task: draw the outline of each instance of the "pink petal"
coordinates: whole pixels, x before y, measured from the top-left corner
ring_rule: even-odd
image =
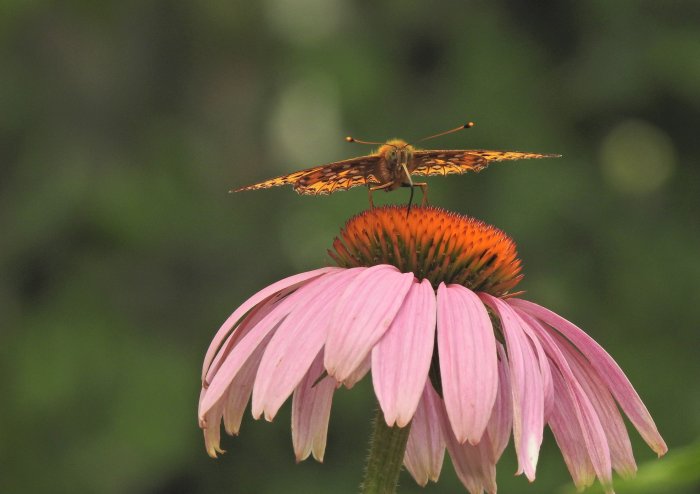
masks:
[[[294,392],[292,403],[292,439],[297,462],[305,460],[311,453],[317,461],[322,462],[324,455],[333,393],[336,387],[336,381],[328,375],[318,382],[318,378],[324,374],[322,353],[319,353],[301,382]]]
[[[589,398],[602,424],[610,449],[612,465],[615,470],[624,477],[632,477],[636,471],[636,466],[629,437],[624,422],[615,402],[608,389],[601,380],[596,371],[584,357],[561,335],[548,327],[543,327],[552,335],[558,346],[566,358],[577,380],[585,393]]]
[[[667,452],[667,447],[659,433],[651,416],[629,381],[619,366],[605,350],[587,334],[572,323],[551,311],[534,303],[520,299],[511,299],[509,303],[530,314],[537,319],[551,326],[571,341],[574,345],[589,361],[591,366],[598,371],[599,376],[610,390],[622,409],[648,445],[660,456]]]
[[[413,283],[391,326],[372,350],[372,375],[376,396],[383,411],[386,424],[392,427],[395,423],[400,427],[404,427],[411,421],[426,384],[434,345],[436,318],[436,303],[435,294],[430,282],[425,279],[419,284]]]
[[[453,432],[460,444],[468,440],[471,444],[476,444],[480,441],[488,423],[497,393],[498,373],[496,344],[492,325],[485,307],[476,294],[461,285],[446,285],[442,282],[438,288],[437,299],[438,349],[443,396]]]
[[[453,432],[445,408],[441,406],[440,420],[446,443],[447,449],[458,477],[462,483],[471,494],[481,494],[485,489],[487,493],[497,493],[496,478],[496,470],[493,452],[491,448],[491,442],[486,431],[483,439],[477,446],[466,443],[460,444]]]
[[[361,364],[376,343],[390,326],[415,277],[412,273],[400,273],[394,266],[378,265],[367,269],[350,282],[335,306],[329,334],[325,348],[325,366],[329,374],[342,383]]]
[[[367,268],[354,268],[328,274],[319,279],[312,281],[304,297],[298,300],[296,305],[279,327],[269,344],[260,364],[253,392],[252,408],[253,416],[258,419],[264,411],[266,421],[271,421],[281,406],[292,393],[309,369],[309,367],[319,353],[326,339],[333,307],[346,285]]]
[[[204,433],[205,445],[208,454],[214,458],[225,451],[220,448],[220,432],[222,416],[227,433],[233,435],[238,434],[243,414],[249,399],[256,371],[269,337],[267,337],[249,357],[242,367],[240,371],[231,382],[224,395],[224,399],[220,400],[201,417],[199,421]],[[202,388],[199,401],[201,405],[208,391],[207,389]]]
[[[510,382],[510,373],[506,353],[502,344],[498,343],[497,348],[499,357],[498,368],[499,372],[498,377],[498,391],[491,416],[487,428],[488,435],[491,441],[492,447],[494,454],[494,461],[498,461],[507,445],[509,441],[512,428],[513,412],[512,399],[512,392]]]
[[[538,457],[543,435],[544,419],[544,399],[543,382],[540,365],[532,347],[531,343],[521,325],[519,319],[507,303],[482,292],[481,297],[498,315],[501,321],[509,359],[513,397],[513,432],[515,445],[519,466],[517,474],[524,473],[530,481],[534,480]]]
[[[543,395],[544,407],[544,421],[546,422],[553,408],[553,402],[555,398],[553,387],[552,371],[550,367],[550,362],[547,358],[538,338],[536,336],[529,328],[528,324],[523,324],[522,326],[529,337],[537,354],[537,359],[540,366],[540,372],[542,376]]]
[[[292,292],[284,290],[274,296],[269,298],[252,309],[239,324],[233,332],[229,334],[226,340],[221,346],[210,365],[203,383],[203,388],[208,388],[209,384],[230,352],[246,334],[260,322],[272,311],[283,302],[284,298]]]
[[[404,464],[409,472],[419,485],[425,486],[429,480],[437,482],[440,474],[444,458],[445,442],[440,424],[440,414],[441,400],[428,380],[425,385],[423,394],[411,423],[411,428],[404,457]]]
[[[213,458],[216,458],[218,453],[224,453],[224,450],[220,446],[220,441],[221,419],[223,412],[224,403],[221,402],[210,408],[204,416],[200,416],[199,425],[203,432],[206,450],[208,455]],[[200,394],[200,404],[203,397],[204,389]]]
[[[367,354],[358,367],[349,374],[341,384],[348,389],[350,389],[356,385],[359,381],[363,379],[366,374],[370,371],[371,365],[371,356]]]
[[[270,334],[267,339],[254,351],[233,379],[226,393],[226,399],[221,401],[225,403],[223,415],[224,425],[228,434],[234,435],[238,434],[245,409],[250,398],[256,373],[261,359],[269,340]]]
[[[211,380],[206,393],[200,403],[199,412],[200,416],[204,416],[209,409],[221,400],[228,386],[252,353],[265,339],[270,332],[275,330],[281,322],[296,305],[301,300],[305,300],[305,295],[310,291],[314,292],[314,282],[309,282],[281,301],[241,338],[225,358],[214,376],[207,378]]]
[[[532,328],[527,324],[523,322],[518,311],[512,311],[517,317],[523,332],[528,336],[533,347],[537,355],[537,359],[540,369],[540,373],[542,377],[542,384],[544,399],[544,420],[546,421],[550,413],[553,406],[554,395],[553,390],[553,386],[549,361],[542,347],[539,337],[534,333]]]
[[[206,353],[203,365],[202,376],[203,381],[213,358],[222,343],[227,337],[238,321],[252,308],[269,297],[273,296],[277,293],[289,288],[297,287],[313,278],[341,269],[334,267],[328,267],[306,272],[291,276],[272,284],[258,292],[247,300],[231,314],[216,333]]]
[[[561,375],[564,386],[563,391],[570,396],[573,406],[574,414],[568,417],[568,420],[577,420],[580,426],[580,431],[593,468],[605,489],[611,491],[612,479],[612,469],[609,448],[604,430],[596,411],[571,370],[569,365],[562,352],[553,339],[536,320],[524,313],[522,318],[518,315],[524,327],[528,325],[537,335],[549,356]],[[557,395],[557,399],[565,399],[565,396]]]
[[[573,401],[560,374],[555,372],[553,376],[554,391],[558,398],[554,402],[554,406],[549,420],[549,424],[576,487],[580,490],[591,485],[595,479],[595,472],[588,453],[579,422],[571,419],[576,413]]]

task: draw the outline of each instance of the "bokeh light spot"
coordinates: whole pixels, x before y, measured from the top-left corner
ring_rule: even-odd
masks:
[[[266,7],[269,25],[275,32],[293,42],[308,43],[317,42],[329,37],[336,33],[344,16],[343,2],[339,0],[267,0]]]
[[[290,170],[315,166],[338,157],[344,142],[342,136],[339,96],[337,87],[331,79],[319,73],[309,73],[288,85],[282,92],[270,120],[270,133],[272,154],[277,161],[284,163]]]
[[[601,146],[601,163],[605,177],[611,187],[623,193],[638,194],[648,194],[660,188],[672,176],[676,163],[676,155],[675,148],[671,140],[663,130],[645,121],[630,119],[618,124],[604,139]]]

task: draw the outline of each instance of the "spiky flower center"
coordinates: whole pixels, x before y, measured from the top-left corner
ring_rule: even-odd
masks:
[[[393,265],[403,272],[413,272],[418,279],[428,279],[436,289],[441,282],[459,284],[476,291],[482,291],[497,296],[504,296],[522,279],[521,266],[513,240],[500,230],[479,220],[430,206],[413,208],[407,218],[405,207],[389,206],[367,210],[350,219],[335,239],[329,254],[342,267],[371,266],[381,264]]]

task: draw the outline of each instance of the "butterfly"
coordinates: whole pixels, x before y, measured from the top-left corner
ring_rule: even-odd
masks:
[[[368,155],[326,164],[284,175],[251,185],[231,190],[231,192],[262,189],[285,185],[291,185],[296,192],[303,195],[325,195],[359,186],[368,186],[370,207],[374,207],[372,192],[380,190],[391,191],[401,187],[411,187],[411,197],[409,201],[409,211],[413,195],[414,187],[420,187],[423,195],[422,204],[427,202],[427,182],[413,182],[412,176],[424,176],[458,174],[481,171],[492,162],[511,160],[560,157],[560,155],[510,151],[476,150],[420,150],[400,139],[392,139],[382,143],[357,140],[348,136],[345,141],[380,146],[375,153]],[[475,126],[473,122],[469,122],[459,127],[421,139],[426,140]]]

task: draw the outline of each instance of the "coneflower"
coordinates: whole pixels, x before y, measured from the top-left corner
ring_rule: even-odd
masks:
[[[601,346],[574,324],[543,307],[518,297],[513,290],[522,277],[515,244],[503,231],[477,220],[431,207],[415,208],[407,218],[405,208],[387,207],[367,210],[348,221],[329,252],[338,265],[295,275],[268,286],[248,299],[226,320],[214,338],[204,360],[198,416],[209,455],[220,453],[220,422],[230,434],[238,434],[242,416],[252,394],[252,416],[272,420],[283,403],[292,395],[292,440],[298,462],[311,455],[322,462],[333,393],[340,385],[351,387],[370,372],[382,419],[376,421],[374,443],[365,483],[365,492],[373,492],[372,469],[393,469],[394,485],[402,462],[420,486],[439,477],[446,447],[462,483],[470,493],[496,492],[496,465],[512,434],[518,461],[518,472],[533,481],[545,424],[550,427],[577,488],[588,486],[597,477],[607,491],[612,491],[612,469],[627,477],[637,470],[621,409],[648,444],[660,456],[668,450],[646,408],[620,367]],[[382,462],[379,442],[390,443],[399,462]]]

